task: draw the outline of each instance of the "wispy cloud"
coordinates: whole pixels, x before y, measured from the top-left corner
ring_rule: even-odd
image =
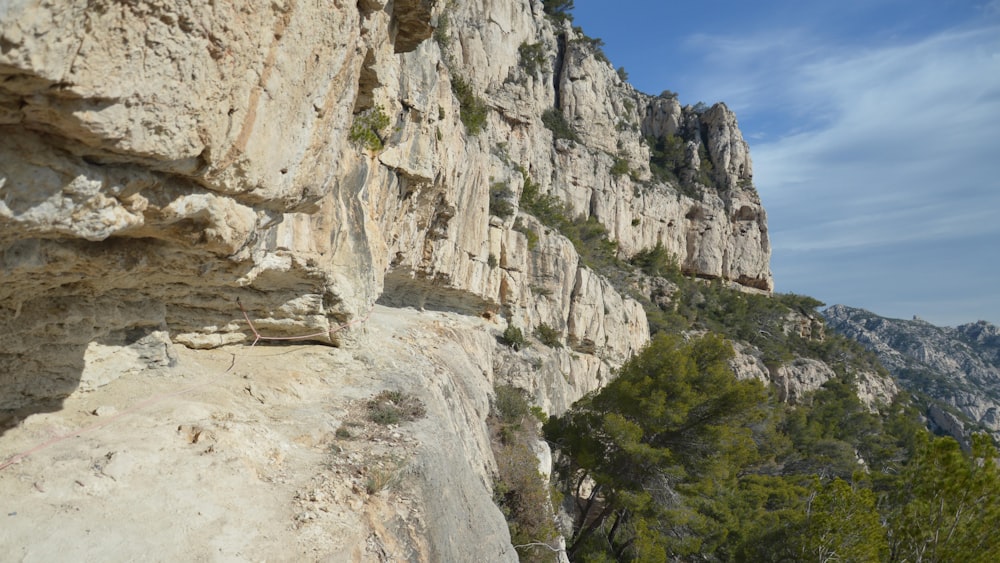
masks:
[[[954,28],[906,40],[866,44],[812,34],[802,29],[762,32],[724,40],[704,35],[691,36],[688,45],[705,51],[717,70],[695,82],[694,91],[713,91],[735,109],[751,145],[756,182],[768,211],[774,256],[773,265],[780,290],[804,291],[893,314],[901,309],[949,322],[985,317],[1000,322],[1000,300],[991,285],[954,299],[963,272],[977,271],[991,280],[1000,277],[997,255],[970,241],[1000,239],[1000,179],[995,166],[1000,152],[1000,24]],[[1000,0],[995,0],[982,8],[1000,14]],[[913,284],[912,295],[900,296],[900,284]]]
[[[620,43],[627,46],[614,54],[651,93],[667,87],[677,91],[684,103],[725,101],[736,113],[754,160],[755,180],[768,213],[777,289],[806,293],[826,301],[866,307],[880,313],[909,315],[948,311],[951,319],[1000,321],[1000,296],[993,281],[1000,278],[1000,260],[994,244],[1000,239],[1000,176],[995,168],[1000,149],[1000,1],[879,0],[723,2],[712,18],[704,18],[704,7],[696,3],[643,2],[644,19],[599,0],[577,0],[578,11],[588,6],[601,15],[591,20],[600,35],[610,30],[609,49]],[[665,25],[674,30],[691,29],[684,39],[670,34],[659,42]]]
[[[916,219],[933,227],[919,230],[914,239],[939,237],[964,232],[997,231],[995,219],[981,210],[1000,209],[1000,191],[994,168],[1000,137],[1000,26],[986,29],[947,32],[916,43],[834,56],[785,69],[788,103],[798,107],[820,108],[825,120],[812,123],[810,128],[753,146],[757,184],[766,198],[796,214],[811,202],[824,202],[823,219],[810,218],[807,225],[793,213],[782,218],[801,235],[795,244],[827,249],[830,245],[827,229],[848,217],[868,235],[883,231],[888,237],[873,237],[873,245],[883,238],[893,239]]]

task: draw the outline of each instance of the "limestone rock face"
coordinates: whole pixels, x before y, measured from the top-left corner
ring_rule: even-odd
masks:
[[[905,388],[921,392],[948,405],[969,419],[965,425],[980,424],[998,436],[1000,429],[1000,329],[984,321],[953,327],[938,327],[919,319],[907,320],[884,318],[862,309],[836,305],[826,309],[823,313],[832,329],[856,340],[877,354],[880,360]],[[939,407],[928,415],[937,424],[950,432],[956,428],[956,422],[944,416],[945,411]],[[956,439],[965,440],[961,432],[952,432]]]
[[[53,386],[61,393],[29,393],[29,397],[58,397],[73,389],[95,346],[137,341],[167,331],[173,341],[201,347],[248,340],[237,302],[239,298],[263,331],[275,336],[323,333],[356,314],[376,297],[378,281],[356,185],[345,186],[338,175],[366,41],[389,43],[392,16],[371,16],[365,21],[385,31],[362,39],[363,16],[355,9],[332,9],[328,3],[271,3],[264,9],[240,3],[216,7],[166,3],[140,5],[24,2],[3,7],[0,102],[0,239],[4,279],[0,295],[4,331],[18,335],[0,354],[0,369],[16,388]],[[23,394],[3,393],[6,407],[23,402]]]
[[[797,358],[788,364],[778,368],[774,380],[779,393],[779,398],[783,401],[794,403],[801,401],[805,396],[819,389],[828,380],[835,377],[834,371],[824,363],[816,360],[805,358]]]
[[[526,185],[565,206],[565,217],[601,225],[622,259],[659,244],[675,255],[686,272],[769,292],[772,287],[766,215],[753,186],[750,158],[733,114],[720,104],[702,113],[669,97],[644,95],[622,80],[590,41],[566,22],[554,24],[532,0],[445,2],[406,0],[137,3],[28,0],[0,5],[0,333],[0,410],[50,411],[76,390],[91,390],[123,375],[173,365],[178,345],[198,349],[294,338],[350,347],[372,336],[364,329],[375,303],[479,316],[499,331],[510,323],[532,336],[543,324],[557,335],[561,349],[534,344],[535,364],[499,353],[493,360],[496,377],[516,381],[554,414],[606,381],[614,370],[649,339],[642,307],[582,260],[573,242],[519,206]]]

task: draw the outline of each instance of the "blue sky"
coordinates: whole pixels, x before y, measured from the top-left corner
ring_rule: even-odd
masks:
[[[678,92],[682,103],[723,101],[736,112],[744,136],[750,144],[756,184],[768,212],[776,290],[811,295],[830,305],[838,303],[864,308],[886,317],[909,318],[916,315],[935,324],[952,326],[981,319],[1000,324],[1000,0],[864,0],[666,2],[647,0],[575,0],[574,20],[588,35],[605,40],[604,51],[615,66],[624,66],[634,86],[652,95],[667,89]]]

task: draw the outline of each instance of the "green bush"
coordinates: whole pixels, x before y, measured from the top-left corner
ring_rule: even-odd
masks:
[[[565,118],[561,111],[555,108],[550,108],[543,112],[542,119],[543,125],[551,131],[555,139],[565,139],[577,142],[579,141],[579,136],[573,128]]]
[[[347,138],[356,145],[372,151],[380,151],[384,145],[384,139],[381,132],[390,124],[390,119],[384,112],[381,106],[376,106],[356,115]]]
[[[500,337],[500,342],[516,351],[518,351],[525,347],[526,343],[523,333],[520,329],[510,324],[509,324]]]
[[[516,426],[520,426],[522,419],[530,413],[530,406],[527,399],[527,394],[525,390],[509,384],[503,384],[494,386],[495,398],[493,405],[493,410],[496,417],[504,424],[512,424]]]
[[[559,331],[542,322],[536,327],[535,334],[538,339],[545,345],[552,348],[561,348],[563,345],[561,341],[561,335]]]
[[[535,217],[544,224],[557,229],[568,220],[566,206],[560,199],[554,196],[540,193],[540,186],[531,179],[527,174],[523,172],[524,178],[524,184],[519,203],[521,208]]]
[[[678,175],[686,164],[686,152],[684,140],[677,135],[668,135],[660,138],[646,137],[646,142],[650,150],[650,168],[654,178],[663,182],[678,183]]]
[[[539,240],[538,234],[532,229],[526,226],[523,221],[519,218],[515,223],[513,227],[514,230],[520,232],[526,236],[528,249],[530,252],[537,248]]]
[[[433,33],[433,37],[442,50],[450,45],[450,17],[447,11],[440,14],[440,15]]]
[[[543,0],[543,12],[555,21],[572,20],[573,18],[571,12],[574,8],[574,0]]]
[[[630,260],[631,264],[637,267],[646,274],[650,276],[659,277],[677,281],[681,275],[681,271],[676,257],[669,253],[663,245],[661,241],[655,247],[638,251]]]
[[[543,43],[528,43],[524,42],[519,47],[519,57],[520,65],[527,75],[531,76],[535,76],[540,70],[545,71],[547,64],[547,60],[545,56],[544,47]]]
[[[582,28],[574,25],[573,30],[577,37],[572,40],[572,43],[582,45],[593,53],[594,57],[600,61],[610,65],[610,62],[603,50],[605,44],[603,40],[599,38],[591,37],[585,34]]]
[[[488,109],[485,102],[474,93],[471,86],[463,77],[455,75],[452,79],[451,83],[453,92],[459,100],[460,108],[460,118],[464,125],[467,132],[471,135],[478,135],[485,126]]]
[[[497,465],[497,473],[494,480],[494,500],[507,519],[512,542],[518,549],[520,561],[555,561],[553,550],[538,546],[527,546],[536,543],[551,543],[558,535],[553,514],[549,486],[538,470],[538,460],[530,446],[539,436],[539,420],[546,417],[539,407],[530,407],[525,390],[507,384],[494,387],[495,395],[488,422],[493,438],[492,445]]]
[[[630,171],[629,164],[627,160],[621,157],[616,157],[614,162],[610,170],[611,174],[616,177],[628,174]]]
[[[514,215],[515,209],[511,200],[513,197],[513,193],[505,183],[499,182],[491,184],[490,191],[489,210],[490,214],[506,219]]]
[[[384,425],[395,424],[417,420],[426,415],[426,409],[422,401],[412,395],[398,391],[391,391],[387,390],[381,392],[371,399],[367,404],[369,420]]]

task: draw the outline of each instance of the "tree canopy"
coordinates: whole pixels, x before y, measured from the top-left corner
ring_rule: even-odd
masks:
[[[963,452],[956,440],[932,436],[916,422],[916,414],[902,402],[872,413],[860,403],[850,378],[835,378],[813,395],[812,402],[792,407],[775,402],[761,382],[737,380],[728,364],[734,352],[725,339],[710,333],[691,339],[660,334],[645,349],[622,367],[619,376],[600,391],[584,398],[562,416],[550,418],[543,428],[557,453],[556,481],[574,518],[568,553],[572,561],[984,561],[1000,560],[1000,543],[993,539],[1000,524],[1000,475],[996,463],[997,451],[986,436],[973,436],[971,452]]]
[[[643,352],[624,365],[619,376],[600,392],[581,401],[562,417],[553,417],[545,426],[546,437],[562,451],[560,472],[566,492],[576,501],[577,513],[569,554],[598,550],[613,558],[636,558],[650,561],[693,553],[727,515],[716,512],[715,503],[679,503],[680,495],[701,490],[717,493],[722,483],[734,480],[738,470],[757,459],[751,425],[763,419],[764,388],[758,381],[738,381],[727,365],[733,353],[730,345],[718,336],[708,335],[686,343],[680,337],[659,335]]]

